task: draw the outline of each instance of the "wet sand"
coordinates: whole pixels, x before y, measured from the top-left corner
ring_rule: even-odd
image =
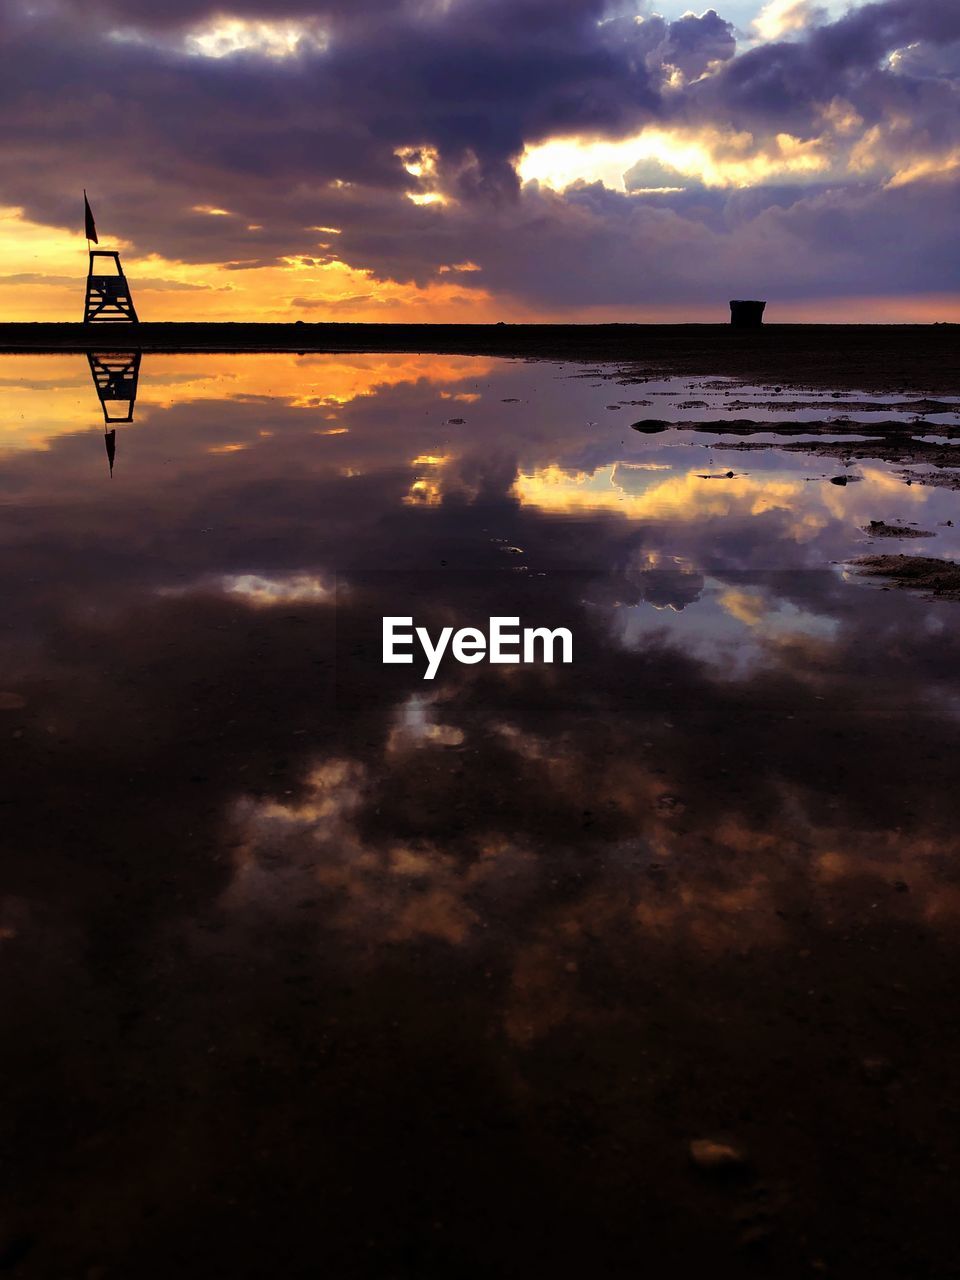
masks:
[[[870,459],[906,465],[926,464],[934,467],[955,469],[960,463],[957,446],[928,441],[917,434],[895,430],[887,436],[875,435],[872,427],[846,428],[840,432],[834,427],[817,425],[811,434],[829,437],[844,434],[873,437],[854,441],[827,439],[811,441],[791,441],[782,446],[785,451],[836,459],[842,463]],[[938,480],[935,473],[904,473],[904,483],[933,483],[948,487],[955,487],[949,471]],[[733,442],[721,441],[714,446],[718,449],[746,452],[765,450],[768,446],[751,442]],[[930,435],[955,435],[954,430],[933,428]],[[763,426],[751,424],[742,434],[764,430]]]
[[[750,381],[793,386],[904,392],[932,396],[960,393],[960,327],[953,325],[765,325],[759,330],[737,330],[728,325],[484,325],[143,323],[137,326],[40,323],[0,324],[0,352],[109,350],[134,346],[146,351],[193,351],[412,352],[611,363],[641,362],[648,371],[696,376],[724,375]]]
[[[933,597],[960,601],[960,565],[954,562],[925,557],[902,555],[872,555],[857,558],[851,562],[865,575],[885,578],[900,587],[927,592]]]

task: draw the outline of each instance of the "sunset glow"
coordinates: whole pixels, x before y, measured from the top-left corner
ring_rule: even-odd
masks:
[[[951,253],[960,153],[954,26],[927,17],[926,6],[881,0],[881,7],[830,0],[730,0],[729,10],[559,4],[545,62],[540,27],[499,20],[500,0],[394,5],[375,22],[335,0],[317,13],[213,10],[188,0],[164,17],[99,0],[113,15],[101,41],[71,21],[62,6],[19,7],[10,34],[26,66],[36,56],[51,121],[66,121],[89,80],[89,138],[120,128],[116,151],[94,153],[34,114],[29,94],[9,103],[11,153],[0,217],[0,306],[9,320],[75,318],[85,253],[77,207],[81,188],[88,188],[105,246],[119,248],[143,319],[354,321],[705,320],[721,318],[727,299],[745,291],[770,299],[769,320],[954,319],[958,295],[952,274],[935,266]],[[75,78],[45,64],[62,21]],[[112,104],[125,93],[137,109],[119,113]],[[32,186],[16,158],[33,155]]]

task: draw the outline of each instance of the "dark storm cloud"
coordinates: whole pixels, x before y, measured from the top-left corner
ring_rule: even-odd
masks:
[[[723,296],[732,280],[761,297],[774,281],[779,298],[850,296],[861,292],[894,293],[941,291],[955,278],[955,226],[960,213],[960,191],[955,183],[918,183],[891,189],[868,186],[778,189],[767,197],[765,192],[694,191],[639,200],[592,185],[558,195],[549,191],[529,192],[507,242],[474,227],[473,251],[485,267],[477,279],[495,291],[512,289],[560,307],[569,298],[629,305],[648,298],[696,302]]]
[[[664,61],[678,68],[689,80],[704,74],[712,63],[726,61],[734,56],[736,48],[736,38],[731,24],[720,18],[714,10],[709,10],[699,16],[689,12],[670,24],[668,30],[668,37],[663,49]]]
[[[837,22],[813,28],[805,40],[762,45],[726,63],[715,77],[692,87],[687,101],[681,107],[694,117],[712,113],[737,128],[755,128],[767,133],[786,128],[804,136],[816,130],[820,109],[839,96],[849,101],[868,117],[879,118],[885,109],[906,103],[922,120],[925,92],[910,75],[881,65],[889,54],[921,42],[934,47],[960,40],[960,8],[946,0],[888,0],[856,9]],[[944,84],[942,104],[957,109],[956,84]]]
[[[960,40],[938,46],[925,41],[918,41],[899,51],[896,57],[896,69],[902,73],[918,79],[942,77],[956,79],[960,76]]]
[[[87,26],[91,23],[155,32],[188,28],[226,13],[250,21],[279,21],[303,18],[319,18],[326,24],[350,21],[374,24],[389,14],[404,11],[429,11],[431,5],[402,0],[365,0],[361,7],[351,0],[233,0],[226,6],[211,0],[166,0],[161,4],[148,0],[53,0],[38,10],[58,22],[74,22],[79,26]]]
[[[919,156],[960,146],[960,90],[954,73],[960,11],[946,0],[869,4],[792,42],[765,45],[736,56],[732,26],[713,10],[672,21],[594,0],[464,0],[450,4],[389,0],[373,5],[235,2],[229,14],[253,22],[308,20],[310,29],[294,56],[273,59],[250,49],[222,59],[188,55],[185,34],[214,20],[214,6],[185,0],[163,7],[142,3],[56,4],[30,10],[9,0],[4,11],[5,74],[0,85],[6,139],[0,147],[0,184],[5,200],[43,223],[76,227],[77,189],[92,188],[105,234],[124,234],[139,251],[251,270],[291,254],[320,265],[336,257],[383,278],[427,284],[444,264],[470,259],[483,268],[467,282],[551,307],[711,297],[753,277],[765,292],[862,292],[881,287],[907,292],[944,287],[943,254],[951,255],[955,189],[944,181],[887,192],[880,178],[843,176],[847,152],[872,129],[870,165],[906,166]],[[759,148],[784,131],[806,141],[823,136],[837,172],[807,193],[707,191],[669,173],[632,176],[632,187],[683,185],[683,195],[625,198],[588,187],[562,197],[519,187],[515,164],[524,146],[562,134],[621,138],[652,122],[693,129],[749,130]],[[418,185],[395,153],[406,146],[437,157],[437,173],[422,180],[454,198],[446,208],[413,206],[404,193]],[[839,102],[860,123],[834,137],[824,114]],[[210,216],[193,206],[227,209],[232,216]],[[897,233],[897,251],[889,254],[889,218]],[[332,238],[314,228],[331,225],[344,231]]]
[[[169,223],[157,215],[173,196],[187,209],[205,191],[226,209],[241,204],[247,214],[262,206],[275,222],[291,189],[310,190],[336,179],[391,191],[410,183],[393,152],[402,145],[436,147],[452,188],[464,195],[516,193],[517,178],[509,161],[531,140],[572,129],[623,133],[658,111],[657,78],[643,62],[662,36],[662,23],[617,22],[601,27],[602,0],[578,0],[559,9],[540,0],[490,0],[456,8],[442,20],[430,10],[387,14],[371,30],[347,30],[325,51],[309,49],[286,61],[246,55],[224,60],[192,58],[128,39],[113,39],[109,30],[59,21],[24,23],[8,42],[9,68],[0,96],[8,128],[18,141],[7,149],[8,190],[19,189],[31,210],[50,216],[55,199],[63,222],[63,184],[48,172],[52,152],[77,172],[94,170],[111,198],[135,182],[148,209],[125,208],[125,223],[163,234]],[[209,252],[201,228],[183,224],[180,212],[169,236],[199,258]],[[234,229],[219,222],[207,234],[222,243]],[[313,208],[345,203],[313,197]],[[38,92],[48,100],[44,113],[35,111]],[[106,155],[96,134],[112,139]]]

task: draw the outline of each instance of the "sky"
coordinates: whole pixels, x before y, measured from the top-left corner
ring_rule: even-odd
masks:
[[[765,297],[770,321],[960,321],[960,4],[955,0],[886,0],[865,4],[738,0],[702,11],[643,0],[225,0],[0,0],[0,319],[79,319],[86,262],[81,192],[87,188],[104,248],[120,248],[141,319],[442,321],[724,320],[731,297]]]

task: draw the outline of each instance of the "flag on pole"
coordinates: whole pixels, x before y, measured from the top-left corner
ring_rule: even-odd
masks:
[[[84,192],[85,235],[87,240],[99,243],[95,222],[85,189]]]

